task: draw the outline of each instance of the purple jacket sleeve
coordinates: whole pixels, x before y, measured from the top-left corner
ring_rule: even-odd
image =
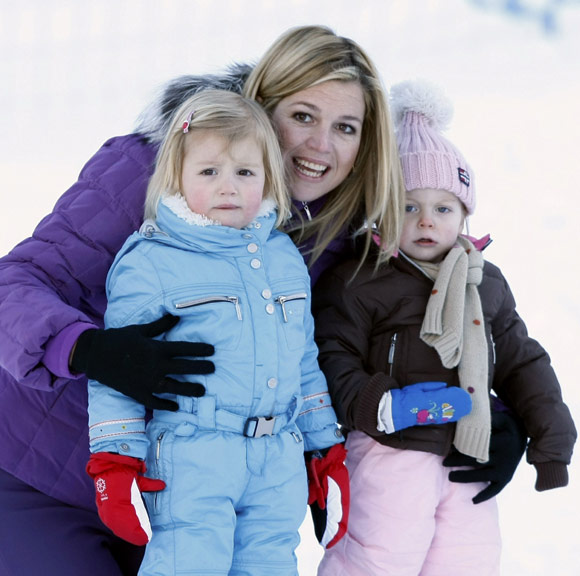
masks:
[[[41,221],[30,238],[26,239],[0,260],[0,365],[21,384],[45,390],[64,384],[70,377],[66,369],[69,354],[75,339],[66,336],[86,329],[88,325],[101,326],[106,303],[105,292],[106,275],[116,253],[129,235],[139,227],[143,218],[143,209],[147,183],[152,172],[156,149],[137,134],[109,139],[82,169],[78,180],[57,202],[52,212]],[[49,358],[45,363],[45,353],[48,348]]]

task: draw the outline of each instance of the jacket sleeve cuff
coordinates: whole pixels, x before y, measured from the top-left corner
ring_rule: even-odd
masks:
[[[537,463],[534,464],[537,473],[537,477],[535,487],[536,491],[543,491],[566,486],[568,483],[568,471],[566,463],[550,461],[551,462]]]
[[[385,374],[380,372],[373,375],[360,394],[355,419],[355,427],[359,430],[364,432],[372,436],[378,436],[383,434],[377,428],[377,418],[380,402],[384,394],[387,390],[387,380]]]
[[[98,327],[90,323],[78,322],[66,327],[48,341],[45,348],[45,353],[42,362],[51,373],[58,377],[73,379],[81,378],[84,374],[79,374],[71,373],[69,367],[69,360],[71,352],[80,334],[89,329],[94,329]]]

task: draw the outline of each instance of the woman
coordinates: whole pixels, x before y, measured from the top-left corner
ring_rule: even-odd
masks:
[[[210,345],[189,343],[183,349],[168,349],[151,338],[170,328],[175,320],[169,317],[147,326],[101,331],[105,301],[104,288],[107,271],[123,242],[142,223],[145,194],[160,139],[173,110],[191,93],[208,86],[242,91],[265,107],[279,133],[295,209],[291,231],[310,268],[313,282],[326,267],[357,253],[362,262],[367,255],[374,230],[380,235],[387,256],[393,252],[400,231],[403,187],[383,89],[376,69],[359,46],[321,26],[292,29],[279,38],[253,70],[243,66],[233,68],[226,77],[177,78],[145,113],[136,134],[111,139],[85,164],[78,181],[58,201],[52,213],[39,224],[33,235],[0,261],[0,436],[5,440],[0,455],[0,508],[2,512],[0,566],[12,574],[135,574],[142,552],[113,537],[100,523],[95,508],[93,486],[84,469],[89,456],[86,407],[86,375],[117,389],[151,407],[161,407],[155,392],[172,391],[195,396],[204,395],[203,386],[180,391],[167,374],[209,372],[213,366],[209,360],[174,361],[173,356],[207,357],[212,351]],[[120,366],[126,371],[116,379]]]
[[[146,186],[152,171],[160,137],[173,110],[191,93],[208,86],[239,90],[263,104],[279,132],[296,208],[293,229],[315,277],[329,264],[354,253],[351,231],[360,231],[362,257],[371,243],[371,227],[363,228],[365,221],[374,223],[392,251],[399,231],[402,187],[384,93],[374,66],[358,46],[323,27],[305,27],[287,32],[276,42],[252,71],[240,66],[223,78],[181,78],[169,85],[159,100],[146,113],[137,133],[109,140],[84,167],[77,183],[62,196],[51,213],[39,225],[33,235],[0,261],[1,397],[0,433],[5,442],[0,454],[0,507],[2,514],[0,565],[10,574],[135,574],[142,551],[118,540],[105,530],[96,515],[92,482],[85,472],[88,450],[86,374],[152,407],[164,402],[153,393],[176,389],[167,374],[209,372],[213,365],[206,359],[175,362],[171,356],[210,356],[211,346],[190,343],[188,349],[168,350],[150,338],[166,330],[175,320],[166,317],[153,325],[101,331],[105,302],[104,288],[106,275],[114,256],[128,236],[141,225]],[[204,395],[203,387],[193,385],[181,394]],[[112,375],[122,367],[126,370],[117,379]]]

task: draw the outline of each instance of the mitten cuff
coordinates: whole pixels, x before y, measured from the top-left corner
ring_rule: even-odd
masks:
[[[390,390],[383,394],[383,395],[379,404],[377,419],[377,431],[389,434],[395,432],[395,425],[393,421],[392,410],[392,394]]]
[[[125,467],[134,470],[138,473],[144,474],[146,470],[144,461],[133,457],[107,452],[98,452],[91,455],[86,468],[88,474],[92,477],[113,469],[121,467]]]
[[[310,462],[313,458],[318,458],[320,459],[325,457],[328,453],[331,448],[332,447],[327,447],[329,448],[325,448],[318,450],[305,451],[304,455],[306,463]]]
[[[568,483],[568,472],[567,465],[563,463],[551,461],[552,462],[534,463],[537,474],[537,478],[535,488],[538,491],[543,491],[566,486]]]

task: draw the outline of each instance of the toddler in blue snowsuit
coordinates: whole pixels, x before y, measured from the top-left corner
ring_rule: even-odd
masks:
[[[310,280],[302,257],[289,237],[275,228],[289,215],[289,200],[284,185],[282,160],[276,136],[261,106],[231,92],[206,90],[188,99],[177,111],[161,148],[147,194],[146,219],[139,232],[129,238],[117,256],[107,278],[108,306],[104,321],[108,328],[149,323],[170,313],[180,320],[162,337],[173,341],[213,342],[215,372],[194,379],[206,389],[202,396],[162,395],[175,410],[156,410],[147,426],[144,406],[95,380],[89,382],[89,416],[91,457],[87,470],[94,480],[100,518],[118,535],[137,544],[148,543],[140,574],[285,574],[296,574],[295,549],[299,542],[298,530],[304,518],[308,490],[304,453],[332,448],[326,457],[336,457],[343,466],[342,440],[323,375],[318,366],[310,304]],[[147,469],[154,479],[143,476]]]

